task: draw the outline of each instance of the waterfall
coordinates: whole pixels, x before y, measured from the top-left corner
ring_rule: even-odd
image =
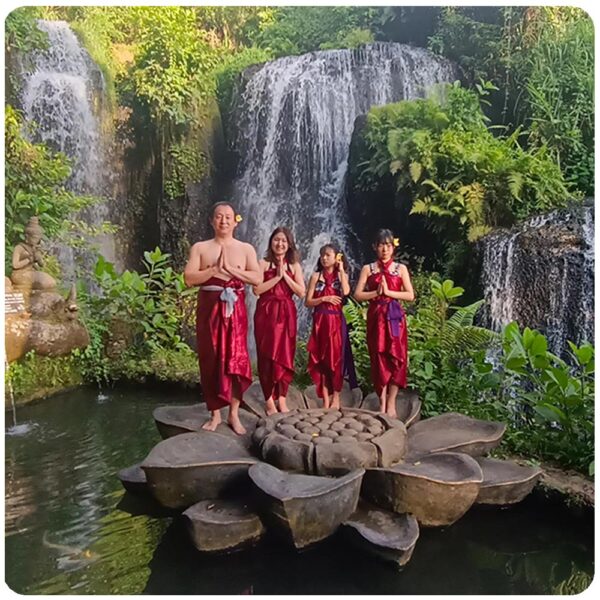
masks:
[[[482,239],[483,249],[482,281],[486,306],[485,325],[497,331],[514,319],[522,327],[526,326],[540,330],[547,336],[550,350],[557,355],[566,355],[568,339],[578,344],[584,341],[594,342],[594,210],[592,205],[569,209],[563,209],[529,219],[513,229],[494,232]]]
[[[71,160],[72,172],[67,183],[67,189],[76,193],[102,197],[107,195],[108,179],[98,113],[94,103],[105,94],[104,80],[101,72],[81,45],[67,23],[63,21],[47,21],[39,20],[38,28],[48,34],[48,49],[33,52],[28,58],[31,68],[22,74],[23,82],[21,100],[25,121],[34,126],[26,131],[32,141],[44,143],[53,150],[62,152]],[[58,257],[63,269],[63,282],[73,281],[76,276],[76,263],[80,264],[87,273],[93,266],[94,256],[92,252],[72,248],[62,244],[54,244],[52,250]],[[97,226],[108,219],[109,208],[106,200],[84,210],[80,216],[88,225]],[[110,236],[103,235],[93,241],[108,260],[115,262],[114,242]]]
[[[239,228],[240,237],[254,245],[260,258],[266,252],[269,235],[277,225],[291,227],[303,258],[303,266],[306,278],[314,269],[322,245],[330,241],[339,243],[352,264],[356,258],[356,244],[347,212],[344,191],[350,143],[356,117],[367,112],[372,106],[425,96],[427,89],[438,82],[450,82],[457,76],[451,63],[423,49],[392,43],[375,43],[356,49],[330,50],[283,58],[265,64],[250,76],[239,98],[233,115],[236,135],[232,145],[239,158],[239,166],[232,197],[244,219]],[[307,316],[304,310],[299,322],[306,327]]]

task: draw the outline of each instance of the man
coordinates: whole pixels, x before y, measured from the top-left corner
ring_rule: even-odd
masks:
[[[184,278],[187,286],[199,286],[196,329],[198,353],[203,394],[212,417],[203,425],[203,429],[214,431],[221,422],[220,408],[229,405],[228,423],[236,434],[243,435],[246,431],[239,420],[239,408],[243,393],[252,382],[251,368],[247,347],[247,328],[248,324],[244,294],[244,284],[257,285],[262,281],[255,250],[251,245],[234,239],[233,234],[238,223],[232,205],[226,202],[219,202],[212,207],[211,222],[215,235],[213,239],[197,243],[192,246],[189,259],[184,271]]]

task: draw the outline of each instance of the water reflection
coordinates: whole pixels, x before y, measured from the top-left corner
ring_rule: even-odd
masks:
[[[247,594],[550,594],[577,593],[589,585],[593,572],[593,529],[590,515],[575,515],[563,506],[533,497],[509,509],[473,509],[452,527],[422,530],[411,561],[402,571],[350,547],[341,533],[300,555],[270,539],[245,552],[227,556],[206,557],[197,552],[187,537],[182,518],[152,501],[125,493],[115,475],[120,468],[139,462],[160,439],[151,416],[152,408],[169,401],[185,404],[195,401],[193,394],[174,393],[169,397],[157,390],[105,392],[106,398],[99,402],[97,390],[83,390],[20,410],[21,418],[37,424],[35,435],[6,438],[6,581],[15,592],[30,594]]]

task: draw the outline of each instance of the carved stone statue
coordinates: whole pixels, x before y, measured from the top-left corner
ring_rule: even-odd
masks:
[[[13,271],[11,276],[11,280],[15,289],[27,293],[32,290],[56,290],[56,282],[51,276],[46,273],[39,271],[38,268],[43,267],[43,258],[40,247],[40,243],[43,235],[43,230],[39,223],[38,217],[33,216],[29,221],[25,228],[25,241],[17,244],[13,251],[12,260],[12,265]]]
[[[9,306],[18,305],[25,308],[14,310],[5,310],[5,337],[6,357],[9,362],[18,359],[31,350],[43,356],[60,356],[70,353],[72,349],[85,347],[89,342],[88,332],[78,318],[78,311],[74,284],[66,298],[58,293],[56,281],[48,274],[38,270],[44,264],[40,247],[43,231],[37,217],[32,217],[25,228],[25,241],[17,244],[13,251],[12,260],[13,271],[10,278],[12,286],[6,285],[5,305]]]

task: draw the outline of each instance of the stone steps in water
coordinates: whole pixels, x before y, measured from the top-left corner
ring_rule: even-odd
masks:
[[[458,452],[474,456],[481,456],[499,445],[506,429],[506,424],[475,419],[458,413],[445,413],[440,415],[423,420],[410,427],[408,431],[408,452],[406,460],[410,461],[427,454],[438,452]]]
[[[193,505],[183,512],[192,542],[200,552],[223,553],[242,549],[259,541],[266,531],[259,517],[251,509],[248,505],[241,500],[204,500]]]
[[[360,469],[339,478],[333,478],[287,473],[265,463],[259,463],[251,466],[248,473],[257,490],[258,507],[265,523],[297,549],[302,549],[326,538],[335,532],[342,522],[346,520],[356,509],[364,470]]]
[[[365,475],[362,492],[365,498],[379,506],[397,513],[412,513],[422,526],[439,526],[450,525],[460,518],[475,503],[483,477],[481,469],[475,459],[465,454],[442,452],[424,456],[413,463],[402,463],[386,469],[368,469]]]
[[[365,550],[399,566],[405,565],[410,559],[419,536],[419,528],[417,519],[411,514],[399,514],[378,508],[360,500],[357,510],[343,523],[343,531],[350,542]]]
[[[500,505],[507,505],[519,502],[532,491],[542,474],[542,470],[537,467],[521,466],[511,461],[486,458],[476,458],[483,473],[483,479],[475,504]]]
[[[242,489],[248,489],[248,468],[258,461],[235,439],[215,432],[199,431],[201,432],[180,434],[162,441],[155,446],[141,464],[146,476],[151,493],[163,506],[176,509],[184,509],[202,500],[213,499],[229,495],[234,496]]]

